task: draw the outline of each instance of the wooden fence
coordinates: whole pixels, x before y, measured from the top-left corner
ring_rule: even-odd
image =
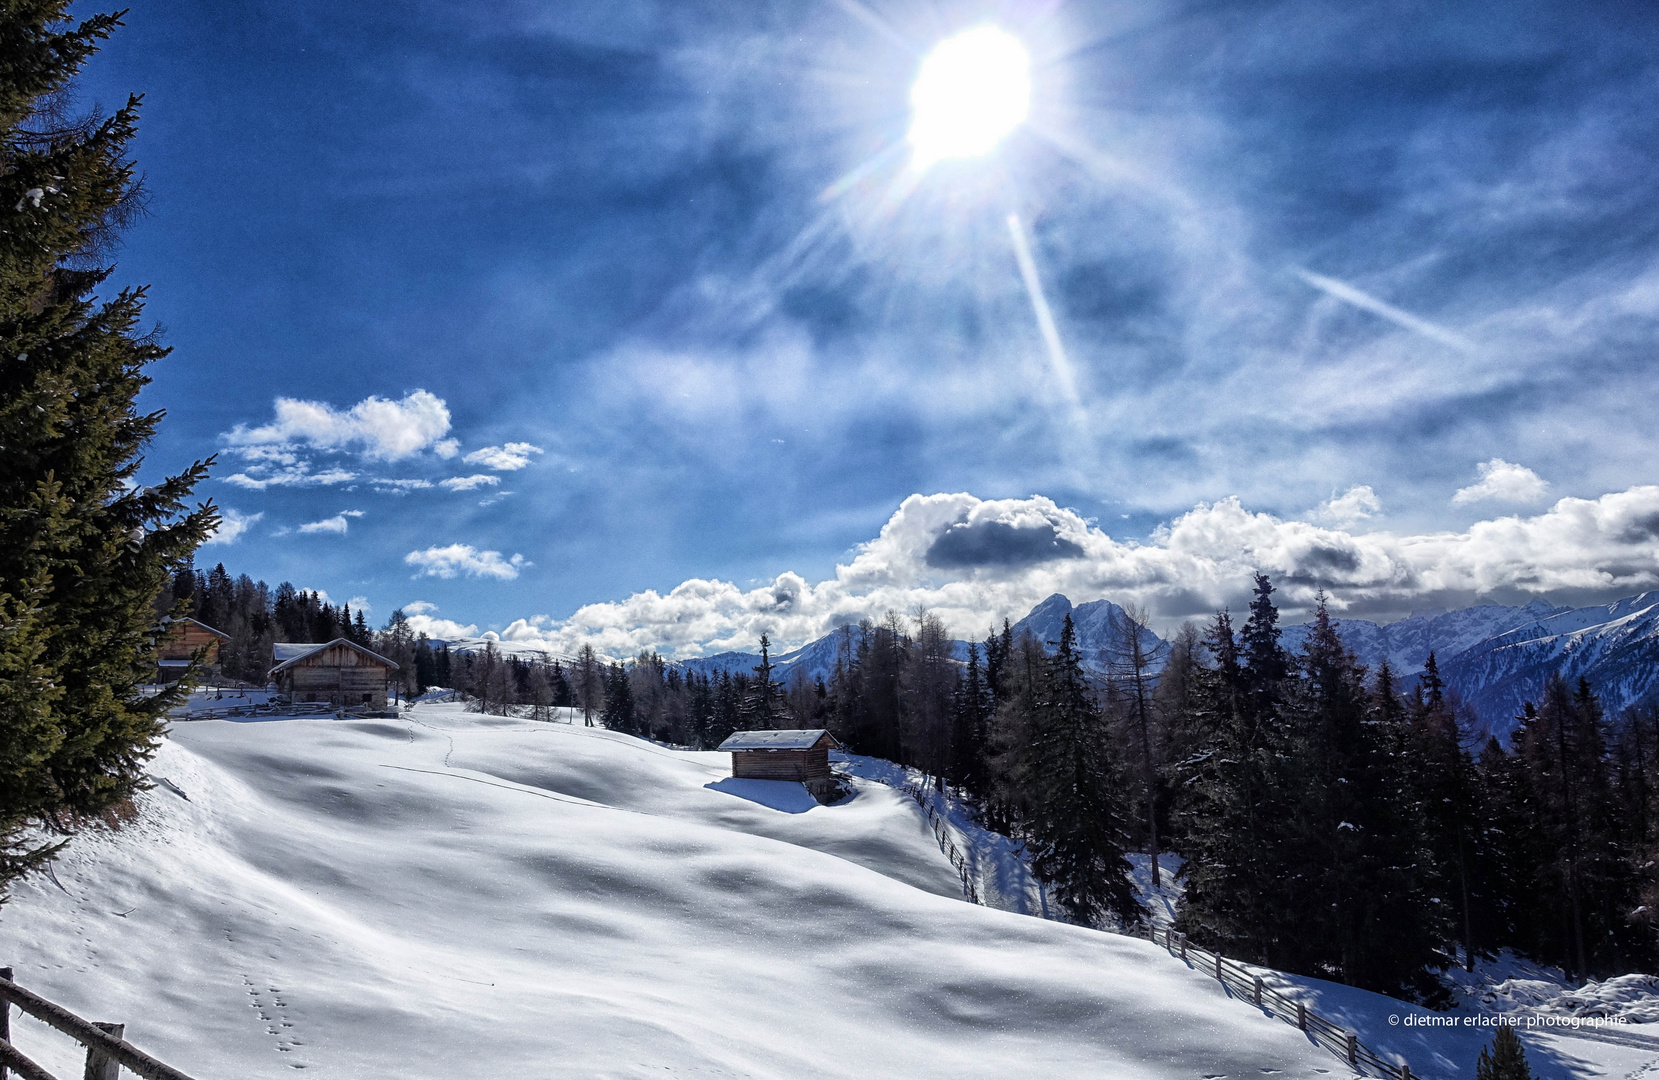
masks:
[[[118,1080],[122,1066],[148,1080],[192,1080],[188,1075],[151,1057],[124,1040],[124,1025],[89,1022],[61,1007],[19,986],[13,981],[11,968],[0,968],[0,1080],[8,1080],[8,1070],[26,1080],[57,1080],[53,1075],[16,1049],[10,1038],[10,1009],[12,1005],[75,1039],[87,1048],[84,1076],[87,1080]]]
[[[298,716],[330,714],[339,710],[338,706],[325,702],[293,704],[256,703],[200,709],[192,711],[169,713],[168,720],[175,722],[193,721],[239,717],[270,716]]]
[[[937,811],[931,799],[919,788],[907,786],[901,789],[921,807],[932,829],[942,852],[958,872],[965,897],[974,904],[983,904],[981,899],[968,862],[955,845],[947,822]]]
[[[1295,1025],[1313,1041],[1331,1051],[1361,1075],[1394,1080],[1425,1080],[1406,1063],[1396,1064],[1383,1058],[1360,1041],[1355,1033],[1337,1025],[1309,1010],[1304,1003],[1295,1001],[1264,985],[1263,980],[1236,962],[1190,944],[1185,935],[1166,928],[1160,931],[1156,926],[1150,932],[1151,941],[1161,944],[1189,965],[1214,977],[1236,996],[1248,1001],[1272,1015]]]

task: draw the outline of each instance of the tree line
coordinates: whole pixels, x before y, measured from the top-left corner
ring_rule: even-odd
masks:
[[[1242,627],[1221,611],[1205,628],[1189,624],[1152,649],[1144,615],[1126,611],[1098,655],[1085,657],[1068,616],[1056,641],[1039,641],[1004,626],[962,649],[938,617],[925,612],[840,627],[828,675],[777,677],[765,636],[753,671],[698,672],[648,651],[618,663],[585,646],[575,658],[505,655],[492,644],[460,654],[411,632],[401,611],[374,631],[362,615],[285,584],[275,590],[217,568],[174,583],[203,619],[232,634],[224,662],[261,677],[271,641],[352,638],[400,663],[408,694],[439,685],[458,690],[478,709],[550,717],[552,708],[577,708],[587,723],[680,746],[712,750],[736,729],[826,727],[851,751],[897,761],[962,797],[987,826],[1025,842],[1035,874],[1075,922],[1131,928],[1146,917],[1127,879],[1129,852],[1150,852],[1155,881],[1164,874],[1156,853],[1177,854],[1186,883],[1178,925],[1197,942],[1241,959],[1432,1002],[1444,995],[1433,971],[1511,948],[1580,976],[1634,969],[1655,959],[1653,913],[1659,902],[1651,867],[1659,843],[1659,709],[1647,706],[1607,718],[1590,686],[1552,681],[1507,742],[1474,743],[1475,718],[1441,682],[1434,656],[1408,686],[1384,662],[1372,672],[1354,658],[1321,603],[1301,649],[1283,648],[1271,582],[1262,575]]]
[[[1649,706],[1607,717],[1590,685],[1551,681],[1508,739],[1477,742],[1477,718],[1445,687],[1431,653],[1420,676],[1404,681],[1384,663],[1369,671],[1344,644],[1322,600],[1304,645],[1293,653],[1282,645],[1271,581],[1260,575],[1242,627],[1224,610],[1205,626],[1185,625],[1156,656],[1147,647],[1146,618],[1128,611],[1100,655],[1084,657],[1068,616],[1056,641],[1038,641],[1003,628],[967,645],[965,660],[942,622],[928,613],[842,627],[829,676],[774,684],[767,652],[752,674],[688,675],[651,654],[606,669],[595,708],[606,726],[689,746],[713,747],[734,728],[826,727],[850,750],[908,765],[962,796],[987,825],[1025,842],[1036,875],[1076,922],[1131,928],[1146,917],[1127,881],[1129,851],[1179,855],[1185,888],[1177,925],[1195,941],[1241,959],[1437,1004],[1447,999],[1435,972],[1512,949],[1580,977],[1638,969],[1655,960],[1655,852],[1659,847],[1659,709]]]

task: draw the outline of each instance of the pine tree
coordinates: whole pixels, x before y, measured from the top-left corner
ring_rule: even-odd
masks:
[[[1498,1027],[1491,1047],[1482,1049],[1476,1067],[1475,1080],[1534,1080],[1534,1076],[1527,1061],[1523,1044],[1511,1025],[1503,1024]]]
[[[162,416],[136,408],[148,366],[169,351],[139,329],[145,290],[123,290],[110,300],[96,298],[118,231],[138,212],[142,199],[126,149],[136,130],[138,98],[107,118],[65,116],[68,85],[118,23],[116,15],[96,15],[72,26],[66,0],[21,0],[0,10],[0,217],[0,451],[7,464],[0,476],[0,887],[51,849],[24,843],[19,832],[29,820],[49,819],[63,829],[126,798],[139,786],[166,712],[182,690],[145,700],[136,687],[154,663],[154,602],[218,521],[210,504],[186,513],[186,500],[207,469],[204,462],[147,488],[132,482]]]
[[[1065,615],[1061,637],[1041,679],[1034,722],[1035,801],[1027,835],[1033,873],[1052,888],[1059,904],[1075,922],[1095,926],[1111,918],[1123,927],[1136,927],[1144,921],[1144,912],[1134,896],[1129,877],[1131,868],[1124,854],[1126,813],[1110,783],[1113,767],[1106,727],[1081,667],[1070,613]]]

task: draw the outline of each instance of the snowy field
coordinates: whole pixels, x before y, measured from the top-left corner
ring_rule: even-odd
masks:
[[[0,961],[16,967],[18,980],[92,1019],[124,1021],[132,1042],[200,1077],[476,1077],[1078,1077],[1331,1076],[1341,1067],[1290,1028],[1227,999],[1217,984],[1141,942],[970,905],[913,801],[867,780],[848,803],[822,808],[790,797],[791,785],[732,785],[726,755],[677,752],[595,729],[479,716],[432,704],[399,721],[205,721],[179,724],[152,766],[189,798],[160,787],[144,795],[142,820],[116,835],[82,837],[56,866],[59,882],[31,878],[0,911]],[[17,1043],[62,1076],[80,1075],[71,1044],[30,1019],[13,1020]]]
[[[400,720],[199,721],[178,724],[150,770],[172,784],[144,794],[141,819],[118,834],[83,836],[57,864],[57,877],[26,880],[0,912],[0,963],[15,966],[18,980],[94,1020],[125,1021],[132,1042],[199,1077],[573,1077],[921,1077],[1308,1078],[1346,1074],[1336,1059],[1148,943],[963,903],[959,879],[914,800],[863,777],[849,801],[822,808],[795,785],[730,779],[728,755],[676,751],[593,728],[473,715],[448,705],[421,705]],[[1635,1076],[1657,1055],[1602,1042],[1587,1056],[1554,1056],[1541,1076]],[[13,1018],[16,1042],[63,1078],[81,1074],[74,1046],[33,1020]],[[1446,1076],[1471,1077],[1473,1039],[1452,1040]],[[1389,999],[1347,991],[1360,1021],[1376,1026]]]

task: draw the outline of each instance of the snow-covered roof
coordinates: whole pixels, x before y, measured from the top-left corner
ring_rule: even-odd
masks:
[[[325,649],[335,646],[343,646],[373,658],[394,670],[399,670],[399,665],[389,659],[345,638],[339,638],[325,643],[273,643],[273,659],[275,663],[268,673],[272,675],[285,668],[291,666],[311,655]]]
[[[786,729],[779,730],[739,731],[732,734],[717,749],[721,751],[748,750],[801,750],[813,748],[823,739],[828,738],[832,747],[839,745],[825,729]]]

